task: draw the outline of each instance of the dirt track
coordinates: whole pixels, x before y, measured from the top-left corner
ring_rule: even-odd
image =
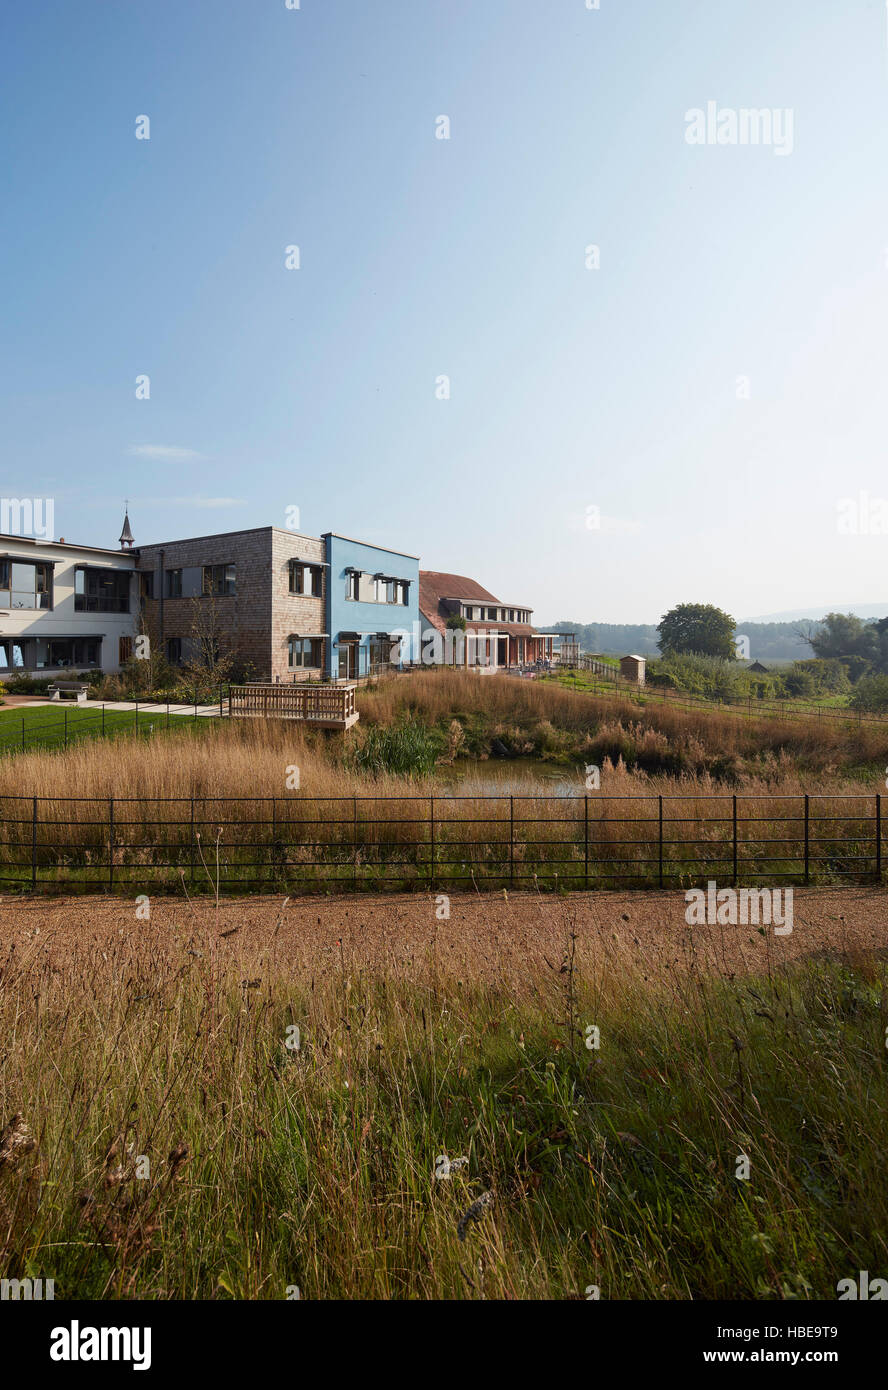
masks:
[[[776,937],[772,929],[749,926],[690,927],[685,923],[685,896],[679,891],[576,894],[558,900],[526,894],[451,897],[449,921],[436,919],[436,898],[423,895],[293,899],[256,897],[213,904],[161,897],[151,900],[149,921],[137,919],[135,902],[110,898],[0,899],[0,953],[5,955],[14,941],[16,952],[51,949],[56,959],[119,941],[200,951],[210,945],[247,973],[262,963],[303,975],[342,966],[410,972],[433,963],[447,973],[489,981],[534,975],[527,968],[535,959],[546,973],[562,959],[570,930],[576,931],[578,964],[632,967],[653,978],[668,969],[704,968],[722,974],[759,972],[790,961],[825,955],[857,957],[867,952],[888,958],[888,890],[873,887],[795,889],[792,935]]]

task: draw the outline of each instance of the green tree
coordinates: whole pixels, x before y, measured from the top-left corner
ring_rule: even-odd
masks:
[[[825,616],[819,629],[806,639],[817,657],[823,659],[836,658],[861,657],[869,661],[877,660],[880,653],[879,632],[876,625],[865,624],[862,619],[853,614],[830,613]]]
[[[446,621],[446,629],[465,631],[467,626],[465,617],[460,614],[451,614]]]
[[[660,648],[663,653],[708,655],[728,660],[736,659],[734,636],[736,624],[734,618],[712,605],[696,604],[680,604],[663,616],[657,628]]]
[[[888,674],[874,674],[866,676],[859,680],[849,700],[851,708],[867,712],[883,712],[888,710]]]

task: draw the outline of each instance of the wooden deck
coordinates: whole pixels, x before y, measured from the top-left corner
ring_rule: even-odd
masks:
[[[251,684],[230,686],[229,713],[232,717],[245,717],[302,721],[320,727],[347,730],[360,719],[355,707],[356,685],[352,683],[320,684]]]

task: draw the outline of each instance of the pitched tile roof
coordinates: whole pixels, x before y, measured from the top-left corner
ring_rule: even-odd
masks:
[[[422,614],[440,632],[446,632],[446,621],[448,614],[441,611],[441,601],[447,599],[494,606],[499,608],[508,606],[471,578],[451,573],[419,570],[419,607]],[[530,624],[489,620],[466,620],[466,631],[495,631],[512,636],[532,636],[536,631]]]
[[[432,595],[436,600],[442,598],[461,598],[467,600],[496,604],[501,602],[494,595],[470,578],[452,573],[425,571],[420,570],[421,593],[425,587],[431,600]]]
[[[442,614],[440,607],[442,599],[457,599],[500,606],[500,601],[492,594],[470,578],[452,573],[419,570],[419,609],[438,631],[444,632],[446,628],[446,614]]]

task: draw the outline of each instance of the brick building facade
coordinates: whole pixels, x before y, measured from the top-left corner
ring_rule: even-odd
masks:
[[[213,642],[221,654],[233,655],[238,671],[254,680],[277,681],[322,676],[328,659],[325,623],[325,542],[273,526],[140,546],[134,553],[141,584],[143,625],[171,665],[185,665],[201,642]]]

